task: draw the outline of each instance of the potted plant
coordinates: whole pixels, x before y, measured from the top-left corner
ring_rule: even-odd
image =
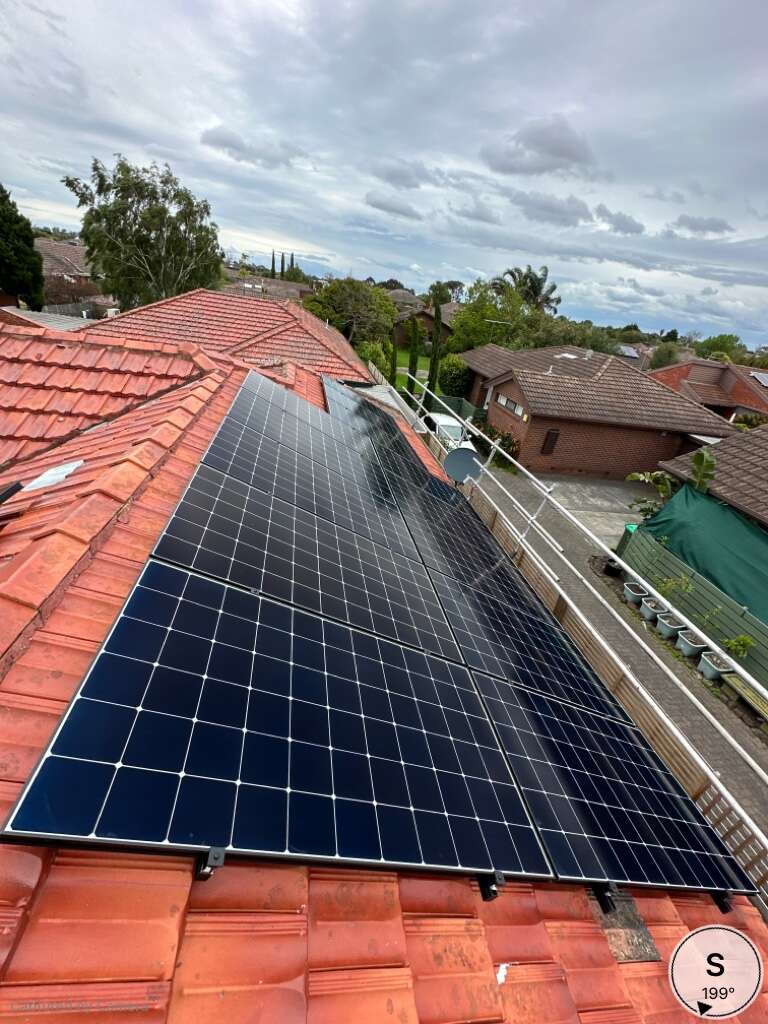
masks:
[[[639,606],[643,598],[648,596],[648,591],[639,583],[632,581],[625,581],[623,590],[625,599],[627,603]]]
[[[644,619],[650,622],[654,622],[659,614],[662,614],[668,611],[667,607],[660,601],[649,596],[642,599],[640,607],[640,612]]]
[[[716,681],[725,673],[731,670],[731,667],[727,661],[714,652],[705,650],[701,655],[698,665],[698,670],[703,674],[705,678],[711,681]]]
[[[656,626],[658,633],[663,637],[667,639],[675,639],[679,632],[685,628],[684,624],[671,612],[667,612],[658,615]]]
[[[617,577],[621,575],[622,571],[621,565],[613,558],[608,558],[605,562],[603,570],[604,574],[613,577]]]
[[[696,633],[691,630],[681,630],[677,636],[676,647],[687,657],[693,657],[701,654],[706,650],[707,644],[702,642]]]
[[[753,638],[746,634],[741,634],[732,638],[723,640],[722,647],[730,654],[737,658],[744,659],[755,642]]]

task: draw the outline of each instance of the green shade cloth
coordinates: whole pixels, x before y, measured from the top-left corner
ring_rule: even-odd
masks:
[[[663,507],[658,513],[643,524],[643,528],[675,555],[762,621],[768,623],[768,532],[725,504],[685,484]]]

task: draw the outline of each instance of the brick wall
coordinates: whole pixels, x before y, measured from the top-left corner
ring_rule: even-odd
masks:
[[[728,382],[726,386],[729,393],[734,400],[734,405],[743,405],[753,408],[757,408],[768,414],[768,389],[761,388],[765,393],[765,397],[745,383],[737,371],[729,370],[727,374]]]
[[[681,363],[648,372],[650,376],[676,391],[679,391],[681,382],[687,379],[691,369],[691,363]]]
[[[487,417],[487,422],[498,430],[510,433],[522,443],[529,429],[530,420],[525,420],[520,416],[515,415],[510,408],[499,405],[496,399],[499,394],[506,396],[509,400],[510,405],[517,403],[523,405],[526,415],[528,411],[524,394],[513,378],[494,389],[492,400],[488,408]]]
[[[683,434],[540,417],[533,417],[522,441],[519,461],[534,472],[584,473],[622,479],[632,471],[657,470],[659,461],[670,459],[691,448]],[[560,431],[555,448],[550,454],[542,455],[541,451],[547,432],[553,428]]]

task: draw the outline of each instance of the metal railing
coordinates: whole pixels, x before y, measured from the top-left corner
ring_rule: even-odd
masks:
[[[473,435],[491,448],[479,474],[483,481],[490,479],[525,522],[519,529],[479,480],[464,483],[465,495],[499,541],[540,596],[560,620],[600,676],[610,676],[612,685],[604,677],[604,682],[630,713],[715,829],[764,895],[768,896],[768,838],[726,786],[710,763],[704,758],[564,589],[554,567],[529,543],[531,530],[550,553],[599,603],[716,731],[754,774],[756,785],[768,786],[768,774],[688,688],[634,628],[568,557],[563,545],[538,521],[542,512],[550,506],[592,544],[615,561],[698,636],[756,690],[768,696],[766,689],[662,596],[553,496],[550,488],[470,422],[462,418],[416,377],[406,374],[422,390],[418,399],[414,394],[417,415],[424,415],[427,396],[451,413]],[[495,456],[501,456],[526,478],[541,499],[534,511],[530,511],[489,469]],[[440,462],[448,452],[436,434],[427,435],[427,444]]]

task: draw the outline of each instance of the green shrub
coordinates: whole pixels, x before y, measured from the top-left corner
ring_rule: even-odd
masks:
[[[442,358],[438,375],[438,382],[443,393],[449,396],[465,398],[468,394],[471,387],[474,374],[462,359],[457,355],[449,353]]]

